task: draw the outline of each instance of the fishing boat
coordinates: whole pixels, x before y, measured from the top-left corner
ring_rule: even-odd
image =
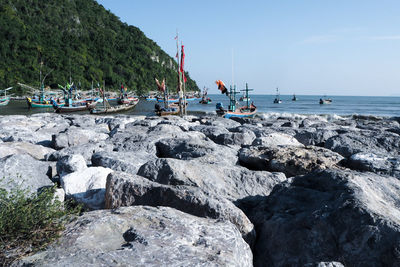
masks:
[[[14,87],[9,87],[9,88],[2,90],[0,90],[0,94],[4,93],[4,96],[0,97],[0,106],[4,106],[8,105],[9,101],[10,101],[10,97],[8,96],[7,95],[7,91],[11,90]]]
[[[185,46],[181,45],[180,61],[179,63],[179,55],[178,34],[175,39],[176,39],[177,51],[177,60],[178,66],[177,70],[178,78],[178,88],[177,90],[178,94],[178,98],[172,99],[169,98],[169,91],[166,85],[166,81],[164,78],[161,84],[156,78],[155,81],[159,91],[163,93],[163,99],[158,98],[158,102],[163,102],[165,107],[161,107],[158,103],[155,106],[155,114],[159,116],[178,115],[182,116],[186,114],[187,103],[185,95],[185,91],[186,79],[184,69],[184,57],[185,59],[184,47]]]
[[[164,97],[163,98],[164,107],[161,107],[160,104],[156,103],[155,106],[155,111],[156,115],[160,116],[175,115],[179,114],[180,112],[180,105],[176,102],[170,102],[169,99],[168,89],[165,84],[165,78],[161,83],[156,79],[155,79],[158,89],[162,92],[163,92]],[[157,101],[160,102],[162,101]]]
[[[146,101],[157,101],[157,96],[156,92],[152,91],[146,96],[145,100],[146,98]]]
[[[295,94],[293,94],[292,101],[297,101],[298,100]]]
[[[201,104],[208,104],[212,103],[212,102],[211,98],[207,97],[208,91],[208,90],[205,86],[203,89],[203,92],[201,100],[198,102]]]
[[[168,98],[167,102],[168,101],[170,103],[177,103],[179,102],[179,98]],[[164,102],[166,101],[162,98],[158,98],[157,101],[158,102]]]
[[[247,98],[246,105],[238,108],[236,106],[237,102],[235,96],[240,92],[236,92],[236,86],[230,86],[229,93],[222,81],[219,80],[215,82],[218,84],[218,87],[221,91],[221,93],[225,93],[229,97],[230,103],[228,109],[224,109],[223,104],[218,102],[216,105],[216,113],[220,116],[227,118],[237,117],[242,118],[249,118],[254,117],[257,111],[256,107],[253,103],[249,104],[248,92],[254,90],[248,88],[248,84],[246,82],[246,88],[241,91],[245,91],[246,97]]]
[[[117,102],[119,105],[130,104],[132,102],[138,101],[138,98],[134,97],[122,97],[124,98],[119,98],[118,97]]]
[[[51,103],[56,113],[67,113],[90,110],[94,109],[96,107],[97,101],[82,101],[74,102],[72,99],[73,84],[69,85],[68,83],[66,87],[59,85],[59,88],[63,91],[65,103],[63,105],[59,105],[55,100],[51,100]]]
[[[320,104],[331,104],[332,103],[332,99],[330,99],[324,98],[326,99],[320,98],[319,103]]]
[[[248,96],[247,98],[244,92],[243,94],[239,99],[239,101],[245,102],[250,101],[250,99]]]
[[[138,104],[139,100],[140,99],[136,98],[133,100],[132,100],[125,104],[121,104],[116,106],[111,106],[105,97],[103,100],[103,106],[101,107],[90,110],[90,113],[93,114],[104,114],[122,112],[127,111],[132,109]]]
[[[173,104],[168,105],[168,107],[162,107],[158,104],[155,105],[155,111],[156,115],[160,116],[177,115],[180,113],[180,108],[178,104],[177,103],[173,103]]]
[[[276,93],[277,91],[276,96],[273,102],[273,103],[278,104],[282,103],[282,99],[281,101],[280,96],[279,90],[280,89],[276,88]]]

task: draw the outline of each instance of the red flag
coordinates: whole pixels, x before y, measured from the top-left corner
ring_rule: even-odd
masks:
[[[224,94],[228,95],[228,90],[225,86],[225,85],[221,80],[217,80],[216,83],[218,85],[218,89],[221,90],[222,95],[223,94],[226,93]]]
[[[184,45],[182,45],[181,48],[181,57],[180,72],[182,73],[184,82],[187,82],[187,80],[185,76],[184,69],[184,60],[185,56],[184,49]]]

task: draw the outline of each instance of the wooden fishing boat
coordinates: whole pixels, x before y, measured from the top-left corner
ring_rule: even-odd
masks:
[[[205,86],[203,89],[203,92],[201,100],[198,102],[201,104],[208,104],[212,103],[212,102],[211,98],[207,97],[208,91],[208,90]]]
[[[0,93],[4,93],[4,96],[0,98],[0,106],[4,106],[8,105],[9,101],[10,101],[10,97],[8,96],[7,95],[7,91],[11,90],[14,87],[9,87],[9,88],[2,90],[0,90]]]
[[[322,99],[322,97],[319,101],[319,104],[331,104],[332,102],[332,100],[330,99]]]
[[[170,98],[166,101],[169,103],[177,103],[179,102],[179,98]],[[157,102],[165,102],[164,99],[159,98],[158,100],[157,98]]]
[[[45,100],[39,102],[38,100],[37,102],[33,101],[30,97],[28,97],[26,98],[27,102],[29,108],[49,108],[53,107],[53,103],[52,105],[51,101]],[[62,103],[58,103],[56,104],[60,107],[64,106],[65,103],[63,101]]]
[[[282,103],[282,99],[281,101],[280,96],[279,90],[280,89],[276,88],[276,93],[277,91],[276,96],[273,102],[274,104],[278,104]]]
[[[201,104],[211,104],[212,102],[213,101],[209,98],[206,98],[202,99],[198,102]]]
[[[82,111],[91,110],[95,108],[97,103],[96,101],[83,103],[78,103],[67,106],[58,106],[56,102],[54,100],[53,102],[53,106],[55,110],[56,113],[66,113]]]
[[[2,98],[4,99],[0,99],[0,106],[4,106],[8,105],[8,104],[10,100],[8,97],[8,99]]]
[[[216,106],[216,113],[220,116],[227,118],[237,117],[242,118],[250,118],[254,117],[257,111],[256,107],[253,103],[249,104],[249,99],[248,92],[252,90],[248,88],[248,84],[246,82],[246,89],[245,89],[241,91],[245,91],[247,102],[246,106],[243,106],[239,108],[236,108],[236,103],[235,95],[239,93],[240,92],[236,92],[236,86],[233,87],[233,89],[231,85],[229,93],[228,92],[224,85],[219,84],[220,89],[222,93],[227,93],[229,97],[230,101],[230,102],[229,106],[227,110],[225,109],[224,108],[222,103],[217,103]],[[220,81],[216,81],[220,83],[222,82]]]
[[[131,102],[135,102],[139,99],[135,97],[125,97],[123,98],[119,98],[117,99],[117,103],[120,105],[126,104],[130,104]]]
[[[174,103],[175,104],[170,104],[167,108],[165,107],[163,108],[157,104],[155,106],[155,111],[156,115],[160,116],[177,115],[179,114],[180,110],[180,109],[179,105]]]
[[[162,107],[157,103],[155,106],[155,114],[159,116],[178,115],[182,116],[186,114],[187,104],[185,94],[185,90],[186,78],[184,72],[184,60],[185,56],[184,51],[184,45],[181,46],[181,51],[180,64],[179,61],[179,55],[178,36],[176,37],[177,45],[177,50],[178,72],[177,70],[178,78],[178,89],[177,87],[178,98],[170,99],[169,96],[169,91],[164,78],[161,84],[156,78],[155,80],[159,91],[163,93],[163,99],[158,99],[158,102],[164,102],[164,107]],[[181,87],[183,83],[183,88]]]
[[[139,99],[136,98],[136,100],[133,100],[126,104],[123,104],[115,106],[110,106],[107,101],[107,100],[102,102],[105,103],[107,103],[102,107],[97,108],[90,110],[91,115],[92,114],[104,114],[122,112],[127,111],[132,109],[138,104],[139,100]]]

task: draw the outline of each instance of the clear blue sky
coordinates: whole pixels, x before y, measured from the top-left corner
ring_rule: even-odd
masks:
[[[400,1],[370,0],[286,0],[279,1],[259,0],[252,1],[234,0],[204,0],[200,1],[168,0],[98,0],[98,2],[128,24],[139,28],[172,57],[176,54],[175,34],[178,29],[180,39],[185,46],[186,57],[185,68],[201,89],[204,85],[210,88],[210,93],[218,93],[214,81],[221,78],[227,86],[232,83],[232,52],[233,50],[234,82],[241,89],[247,81],[257,94],[274,94],[278,85],[282,94],[349,95],[400,95]]]

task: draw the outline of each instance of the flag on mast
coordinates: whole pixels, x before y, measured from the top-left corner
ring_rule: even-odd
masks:
[[[184,45],[182,45],[181,48],[181,57],[180,72],[182,73],[184,82],[187,82],[187,78],[185,77],[184,70],[184,60],[185,56],[184,49]]]

